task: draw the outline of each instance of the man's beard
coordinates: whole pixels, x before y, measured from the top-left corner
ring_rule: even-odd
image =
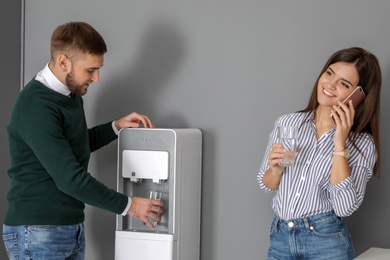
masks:
[[[66,85],[68,88],[73,94],[81,96],[85,94],[86,94],[86,87],[84,92],[83,89],[83,85],[78,84],[75,80],[73,70],[68,74],[67,75],[65,79]]]

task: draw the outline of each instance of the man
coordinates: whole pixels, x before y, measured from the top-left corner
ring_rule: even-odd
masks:
[[[20,93],[12,111],[7,129],[9,137],[9,145],[11,164],[8,174],[11,179],[11,185],[7,196],[8,206],[3,228],[3,237],[10,259],[84,259],[85,251],[84,224],[84,202],[117,214],[128,215],[141,219],[151,228],[154,228],[148,217],[160,221],[157,213],[162,214],[163,202],[137,197],[130,198],[113,190],[108,188],[90,175],[87,170],[90,153],[115,140],[119,129],[143,126],[147,128],[154,128],[148,117],[137,113],[130,114],[120,119],[88,129],[84,113],[82,96],[86,94],[90,84],[99,81],[99,69],[103,66],[104,54],[107,50],[106,45],[101,35],[89,24],[81,22],[70,22],[56,28],[51,37],[51,61],[25,87]]]

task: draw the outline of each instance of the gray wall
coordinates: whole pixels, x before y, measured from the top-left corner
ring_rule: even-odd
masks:
[[[259,190],[256,177],[272,125],[277,116],[304,108],[315,80],[326,59],[336,50],[347,47],[360,46],[369,50],[378,56],[383,69],[382,114],[382,133],[388,133],[390,127],[384,112],[389,110],[389,91],[390,53],[388,47],[390,18],[388,14],[390,1],[345,0],[315,1],[310,0],[292,1],[216,0],[178,1],[172,0],[156,1],[86,1],[35,0],[26,2],[25,27],[25,81],[31,79],[49,60],[49,38],[56,25],[73,20],[83,20],[92,24],[105,38],[109,48],[101,74],[101,83],[92,85],[85,99],[85,108],[90,125],[107,121],[134,111],[148,114],[158,127],[196,127],[202,129],[204,136],[202,225],[202,260],[243,259],[265,259],[268,243],[269,226],[272,214],[271,203],[272,194],[266,194]],[[385,224],[390,211],[387,201],[390,196],[388,171],[390,166],[385,160],[389,156],[390,138],[382,134],[382,179],[372,179],[369,183],[365,200],[361,208],[352,216],[346,219],[352,234],[357,254],[373,246],[390,248],[390,226]],[[115,215],[88,206],[87,211],[87,259],[113,259]],[[90,165],[91,173],[109,186],[115,188],[116,168],[116,142],[93,155]],[[8,89],[8,99],[14,99],[14,93],[18,86]],[[6,180],[4,168],[0,186]]]
[[[21,47],[20,43],[21,13],[21,5],[19,1],[0,1],[0,60],[0,77],[1,81],[0,86],[1,91],[0,100],[0,230],[2,234],[2,225],[6,208],[6,195],[9,185],[9,180],[6,173],[9,166],[8,143],[6,131],[6,126],[11,108],[20,88],[20,51]],[[1,239],[0,246],[0,259],[7,259],[6,253]]]

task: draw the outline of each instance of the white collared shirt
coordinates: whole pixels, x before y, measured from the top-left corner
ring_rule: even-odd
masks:
[[[42,70],[36,75],[35,79],[43,84],[47,87],[57,92],[66,96],[68,96],[71,92],[68,87],[61,82],[53,73],[50,69],[47,63],[46,65],[43,70]]]
[[[263,182],[263,177],[265,173],[269,168],[268,161],[268,155],[272,147],[273,143],[277,142],[277,127],[281,125],[286,126],[295,126],[300,127],[298,142],[299,151],[296,157],[294,166],[290,166],[285,168],[277,191],[273,199],[272,206],[275,212],[280,218],[287,220],[303,218],[328,212],[334,210],[336,214],[341,217],[349,216],[358,209],[363,200],[367,183],[373,174],[373,170],[377,157],[377,153],[372,136],[367,133],[360,133],[355,140],[355,145],[352,144],[352,140],[348,138],[346,144],[350,151],[351,156],[348,160],[351,176],[336,185],[330,185],[330,175],[333,158],[334,141],[335,127],[317,139],[316,134],[316,128],[314,120],[314,112],[299,112],[281,116],[276,120],[274,128],[269,136],[269,140],[265,154],[257,178],[261,188],[268,192],[274,191],[266,186]]]

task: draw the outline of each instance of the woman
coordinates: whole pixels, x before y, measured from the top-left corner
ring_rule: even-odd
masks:
[[[379,123],[381,79],[381,71],[377,58],[372,54],[361,48],[354,47],[338,51],[331,56],[320,73],[312,92],[308,105],[304,110],[279,117],[270,136],[268,146],[257,178],[261,188],[268,192],[277,191],[273,201],[273,208],[275,213],[271,227],[270,246],[267,259],[354,259],[354,249],[347,229],[342,219],[356,211],[363,201],[366,185],[372,175],[379,176],[380,155],[379,132]],[[279,165],[286,150],[277,141],[277,126],[299,126],[298,149],[294,166],[285,167]],[[355,110],[352,100],[343,105],[342,101],[360,85],[367,96]],[[335,119],[333,124],[330,115]]]

